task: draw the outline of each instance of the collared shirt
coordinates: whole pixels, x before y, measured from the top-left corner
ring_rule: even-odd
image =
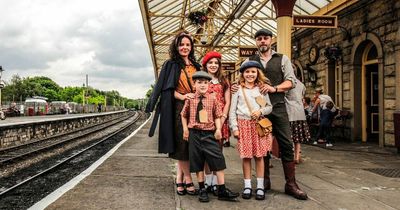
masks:
[[[186,94],[189,93],[194,92],[194,84],[192,79],[192,75],[196,72],[196,70],[195,66],[191,65],[187,66],[183,70],[182,68],[176,91],[182,94]],[[187,77],[184,71],[186,71],[189,78],[189,81],[188,81]],[[189,83],[190,82],[191,85],[193,89],[192,91],[189,85]]]
[[[290,122],[294,121],[305,120],[306,120],[306,118],[304,110],[304,106],[302,102],[302,99],[305,94],[306,89],[304,85],[301,81],[297,80],[297,84],[296,87],[286,92],[285,97],[286,106],[289,119]]]
[[[268,94],[264,95],[261,94],[258,86],[253,87],[255,88],[250,89],[246,88],[240,87],[238,91],[234,93],[231,100],[231,104],[229,114],[229,124],[232,131],[238,130],[238,126],[237,119],[242,119],[251,120],[251,114],[250,109],[247,105],[246,101],[243,94],[242,89],[245,91],[246,97],[251,108],[254,111],[260,110],[262,115],[269,115],[272,111],[272,105]],[[256,101],[256,97],[262,96],[265,99],[267,103],[265,107],[261,107]]]
[[[215,120],[216,118],[220,118],[222,115],[222,108],[220,104],[216,99],[215,96],[208,93],[205,94],[203,100],[202,98],[203,109],[208,112],[207,113],[208,122],[204,123],[197,122],[196,119],[197,110],[197,106],[200,100],[200,94],[196,92],[195,97],[196,98],[185,100],[185,103],[181,113],[181,117],[182,116],[189,120],[188,121],[188,128],[191,128],[201,130],[210,130],[212,131],[216,129],[215,124]]]
[[[296,76],[295,76],[291,61],[290,60],[286,55],[282,55],[281,67],[283,74],[284,81],[287,80],[291,81],[292,85],[292,87],[293,89],[296,85]],[[265,69],[269,60],[265,60],[260,56],[261,63]],[[271,51],[271,56],[277,53],[276,51],[272,50]],[[245,62],[246,62],[250,59],[248,57]]]

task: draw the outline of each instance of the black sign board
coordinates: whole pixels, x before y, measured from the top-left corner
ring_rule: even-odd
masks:
[[[318,16],[298,15],[293,15],[293,27],[297,27],[314,28],[337,28],[337,16]]]
[[[235,68],[235,63],[222,63],[222,69],[225,71],[233,71],[237,70]]]
[[[254,55],[258,50],[257,48],[245,47],[239,47],[239,57],[248,57]]]

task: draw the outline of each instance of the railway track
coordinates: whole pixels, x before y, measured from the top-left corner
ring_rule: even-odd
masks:
[[[92,134],[119,123],[133,116],[129,114],[122,118],[115,119],[106,123],[93,125],[86,127],[70,132],[64,134],[60,134],[44,139],[35,141],[25,144],[1,150],[0,153],[0,166],[4,166],[15,162],[21,160],[28,158],[33,155],[58,147],[62,147],[62,146],[78,139],[83,138]]]
[[[100,145],[107,145],[108,141],[118,142],[124,138],[117,140],[116,137],[125,130],[131,129],[140,118],[140,114],[136,111],[135,115],[120,120],[120,124],[122,121],[124,125],[117,125],[118,122],[111,122],[105,126],[103,126],[97,130],[97,133],[102,132],[107,128],[107,130],[112,130],[112,132],[103,133],[101,136],[97,136],[82,146],[69,150],[65,153],[53,156],[51,160],[42,161],[26,169],[26,173],[23,168],[18,174],[24,174],[25,178],[17,178],[15,183],[9,183],[13,181],[8,181],[8,185],[3,185],[3,182],[7,181],[7,178],[1,178],[0,193],[0,208],[4,207],[5,204],[8,209],[11,205],[11,209],[20,209],[18,208],[12,208],[12,204],[8,204],[6,204],[16,202],[14,194],[21,196],[26,189],[36,191],[30,187],[29,188],[30,183],[36,182],[44,177],[49,176],[49,174],[55,173],[63,167],[72,169],[72,167],[66,165],[79,159],[83,159],[87,157],[91,150],[95,150],[101,147]],[[65,140],[60,141],[55,145],[40,146],[34,145],[38,148],[33,149],[29,152],[18,153],[17,151],[27,150],[26,148],[18,150],[18,149],[14,147],[13,154],[8,157],[3,156],[2,163],[9,164],[28,157],[31,157],[35,154],[39,154],[45,151],[53,150],[57,147],[64,147],[69,142],[75,141],[72,137],[68,137],[69,141]],[[85,132],[81,131],[79,135],[75,136],[75,139],[89,138],[87,137],[91,134],[96,133],[92,128],[90,132]],[[46,167],[40,166],[41,162],[45,162]],[[9,177],[15,177],[13,174]],[[47,184],[47,181],[42,182]],[[110,128],[115,127],[114,130]],[[75,172],[71,172],[72,175]],[[41,187],[34,184],[37,187]],[[51,164],[47,163],[50,161]]]

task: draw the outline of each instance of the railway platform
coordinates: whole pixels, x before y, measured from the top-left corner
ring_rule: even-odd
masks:
[[[51,115],[31,116],[10,117],[0,121],[0,127],[19,125],[32,123],[36,123],[61,120],[69,119],[73,119],[83,117],[97,116],[107,114],[120,112],[122,111],[113,111],[111,112],[92,113],[76,114],[67,114]]]
[[[228,202],[220,201],[211,194],[209,203],[199,203],[197,196],[180,196],[176,194],[174,184],[175,162],[167,157],[167,155],[157,153],[157,136],[150,138],[146,136],[151,122],[147,122],[138,132],[130,137],[117,149],[110,152],[110,156],[102,160],[76,178],[48,196],[30,209],[142,209],[283,209],[348,209],[391,210],[400,208],[400,180],[399,176],[400,164],[400,159],[398,155],[386,152],[371,152],[360,150],[346,150],[346,145],[341,145],[338,150],[308,145],[303,145],[303,163],[297,165],[297,181],[300,187],[308,193],[310,199],[302,202],[284,194],[284,181],[282,168],[279,159],[273,159],[272,178],[272,190],[268,191],[264,201],[238,199],[240,202]],[[235,148],[236,143],[233,139],[231,147],[223,149],[227,161],[226,180],[227,186],[234,191],[241,192],[243,185],[241,162]],[[384,171],[393,170],[390,178]],[[253,183],[256,181],[253,172]]]

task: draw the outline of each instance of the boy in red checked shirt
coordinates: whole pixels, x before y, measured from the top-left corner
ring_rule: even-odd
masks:
[[[214,96],[207,93],[209,82],[211,80],[211,76],[207,73],[203,71],[199,71],[192,75],[196,92],[194,99],[187,99],[182,110],[181,115],[183,130],[183,139],[189,141],[189,152],[190,172],[196,172],[198,183],[199,181],[199,202],[208,202],[209,200],[208,194],[204,182],[204,165],[207,161],[211,171],[216,171],[218,182],[218,200],[235,201],[239,194],[240,193],[234,193],[225,187],[224,180],[224,169],[226,169],[226,163],[219,142],[222,136],[220,118],[222,115],[222,108]]]

